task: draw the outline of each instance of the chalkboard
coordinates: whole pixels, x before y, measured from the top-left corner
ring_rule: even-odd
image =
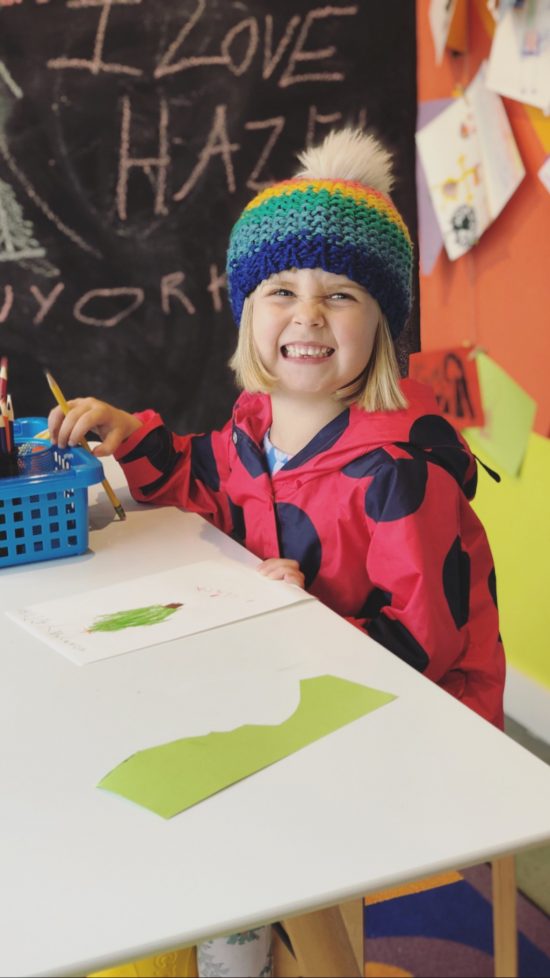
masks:
[[[0,352],[10,355],[10,385],[17,415],[47,414],[53,402],[42,369],[49,367],[67,397],[92,394],[130,410],[153,406],[179,431],[202,431],[225,422],[237,392],[227,362],[237,340],[223,279],[228,232],[246,202],[263,186],[293,174],[297,152],[336,125],[368,123],[396,154],[398,183],[393,195],[415,239],[414,135],[416,108],[415,0],[360,0],[323,5],[309,0],[176,0],[0,0]],[[418,349],[417,308],[398,352],[403,366],[407,351]]]

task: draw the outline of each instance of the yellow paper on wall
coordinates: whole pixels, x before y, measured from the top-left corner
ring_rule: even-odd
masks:
[[[489,465],[494,465],[500,473],[504,472],[515,477],[521,468],[536,411],[536,402],[497,363],[484,353],[479,353],[476,358],[481,397],[486,422],[482,428],[464,428],[463,433],[467,440],[472,436],[484,454],[488,456],[487,461]]]
[[[525,675],[550,688],[550,657],[548,653],[548,636],[550,632],[550,603],[548,591],[548,564],[550,548],[550,440],[532,432],[528,438],[527,448],[520,477],[515,479],[503,473],[501,483],[497,484],[481,470],[473,506],[487,532],[495,563],[501,631],[508,663]],[[476,433],[473,428],[468,438],[471,449],[490,466],[491,460],[476,439]]]

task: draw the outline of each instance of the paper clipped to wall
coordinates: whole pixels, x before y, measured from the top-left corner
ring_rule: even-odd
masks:
[[[525,171],[501,98],[486,87],[486,65],[484,61],[467,91],[416,134],[417,147],[448,257],[454,261],[470,250],[500,213],[524,178]]]
[[[550,115],[550,0],[530,0],[521,7],[508,10],[498,22],[492,43],[488,66],[487,85],[494,92],[541,109],[545,115]]]

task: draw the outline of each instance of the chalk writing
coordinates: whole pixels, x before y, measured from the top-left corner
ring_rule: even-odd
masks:
[[[0,59],[0,78],[16,98],[22,98],[23,94],[22,90],[18,84],[14,80],[3,62]]]
[[[142,406],[143,377],[148,374],[150,395],[176,428],[202,431],[223,421],[235,394],[227,361],[235,338],[227,292],[225,255],[230,227],[251,196],[298,169],[297,152],[316,143],[334,126],[373,125],[407,161],[414,129],[403,125],[406,96],[414,80],[414,29],[414,0],[385,0],[383,5],[347,0],[280,0],[272,4],[245,0],[27,0],[10,5],[0,2],[0,329],[6,351],[23,351],[31,368],[17,404],[20,411],[36,415],[43,410],[35,378],[37,363],[55,358],[67,388],[76,393],[101,381],[97,394],[130,410]],[[400,199],[413,196],[407,168],[401,165]],[[200,396],[208,371],[213,397]],[[126,370],[129,355],[136,370]]]
[[[158,216],[167,213],[165,201],[167,169],[170,163],[167,133],[169,118],[168,104],[165,99],[160,99],[159,124],[158,130],[159,152],[158,157],[131,158],[130,151],[131,103],[129,96],[124,96],[122,100],[122,118],[120,144],[118,176],[116,194],[118,215],[122,221],[127,219],[127,204],[128,178],[130,170],[136,168],[142,168],[148,176],[153,177],[153,170],[157,170],[154,212]]]
[[[285,116],[278,116],[273,118],[264,120],[245,122],[245,129],[254,131],[271,128],[272,130],[256,164],[249,176],[246,182],[246,186],[258,192],[270,184],[271,180],[258,181],[258,178],[267,162],[272,151],[285,125]]]
[[[130,286],[98,288],[86,292],[75,302],[72,310],[74,318],[83,324],[110,328],[116,326],[129,316],[144,303],[145,296],[144,289]],[[181,288],[187,276],[182,270],[162,275],[158,288],[162,313],[167,316],[177,308],[183,310],[187,316],[193,316],[197,314],[196,304]],[[59,281],[48,294],[44,295],[40,287],[33,283],[29,284],[29,291],[36,301],[38,308],[32,320],[33,325],[42,325],[65,290],[65,283]],[[204,289],[211,296],[212,308],[217,312],[221,312],[224,307],[222,295],[226,296],[227,284],[225,271],[220,272],[219,267],[216,263],[210,263],[208,270],[209,280]],[[7,321],[17,296],[12,285],[8,283],[4,288],[4,294],[0,308],[0,323]],[[110,312],[102,316],[99,311],[102,304],[108,306],[111,311],[117,303],[122,306],[116,313]],[[95,312],[86,311],[93,303]]]
[[[1,307],[0,308],[0,323],[5,322],[12,308],[14,297],[14,291],[12,285],[6,285],[4,288],[4,299]]]
[[[33,325],[37,325],[43,322],[45,317],[54,304],[58,297],[64,289],[64,284],[60,282],[52,289],[48,296],[43,295],[39,287],[32,285],[29,287],[39,306],[39,310],[33,320]]]
[[[45,251],[35,240],[33,227],[30,221],[23,218],[22,210],[11,187],[0,179],[0,262],[26,259],[45,256]]]
[[[315,20],[331,17],[346,16],[356,16],[359,7],[353,6],[344,8],[325,6],[308,12],[300,29],[295,46],[293,50],[286,69],[279,83],[282,88],[305,82],[342,82],[346,76],[340,71],[321,71],[296,74],[295,70],[298,64],[309,63],[334,57],[337,49],[333,46],[319,50],[303,50],[311,28]]]
[[[0,154],[12,173],[24,189],[30,199],[54,225],[58,230],[81,248],[99,258],[100,252],[83,240],[81,236],[72,229],[56,215],[47,202],[42,199],[31,183],[17,165],[10,153],[5,139],[0,133]]]
[[[117,63],[107,63],[103,61],[103,52],[107,27],[113,5],[134,5],[141,4],[142,0],[69,0],[67,7],[72,8],[79,8],[100,7],[101,11],[95,38],[93,54],[92,59],[59,57],[48,61],[47,66],[52,69],[87,69],[94,75],[104,72],[114,74],[122,74],[138,76],[142,74],[141,69]]]

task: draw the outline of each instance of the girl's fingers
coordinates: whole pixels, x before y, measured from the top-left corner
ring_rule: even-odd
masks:
[[[285,558],[270,558],[262,562],[258,569],[261,574],[266,577],[273,580],[282,580],[288,583],[294,584],[303,588],[305,585],[305,579],[296,560]]]

